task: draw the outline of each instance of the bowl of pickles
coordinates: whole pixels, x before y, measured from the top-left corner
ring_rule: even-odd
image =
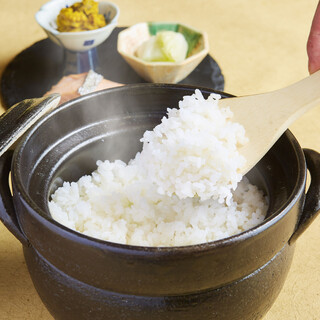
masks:
[[[145,80],[149,82],[160,83],[177,83],[181,81],[185,78],[196,68],[209,52],[209,47],[207,34],[192,27],[181,23],[163,22],[145,22],[136,24],[121,31],[118,36],[117,49],[119,53],[130,66]]]

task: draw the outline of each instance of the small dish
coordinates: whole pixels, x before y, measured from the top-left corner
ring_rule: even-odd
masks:
[[[35,16],[35,19],[48,35],[51,40],[57,44],[70,51],[77,52],[84,52],[96,47],[108,38],[111,33],[116,26],[120,11],[117,5],[106,1],[99,1],[99,12],[105,16],[107,21],[107,25],[101,28],[93,30],[77,32],[60,32],[57,30],[56,21],[58,15],[61,9],[67,6],[69,6],[81,0],[52,0],[42,6]]]
[[[118,37],[117,50],[129,65],[144,79],[149,82],[168,83],[176,83],[187,77],[198,65],[208,53],[209,49],[207,34],[184,24],[168,22],[152,22],[148,23],[139,23],[128,28],[119,33]],[[180,63],[170,62],[147,62],[137,57],[136,52],[140,45],[158,32],[167,30],[165,31],[174,31],[183,34],[188,44],[188,49],[187,58]]]

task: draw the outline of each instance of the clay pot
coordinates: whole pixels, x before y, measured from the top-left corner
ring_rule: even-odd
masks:
[[[296,240],[319,212],[320,184],[320,154],[311,150],[302,150],[293,135],[287,130],[267,154],[248,174],[248,178],[269,196],[270,203],[266,219],[258,226],[240,234],[219,241],[182,247],[159,248],[132,246],[97,240],[73,231],[54,221],[51,217],[47,205],[50,194],[60,185],[62,180],[72,181],[95,170],[97,159],[121,160],[128,161],[141,147],[140,138],[145,130],[153,128],[165,114],[167,107],[176,107],[182,96],[193,93],[195,88],[178,85],[143,84],[120,87],[94,93],[68,102],[38,121],[21,140],[13,153],[8,151],[0,159],[0,212],[2,220],[8,228],[22,243],[25,257],[33,282],[42,300],[55,319],[164,320],[259,319],[268,311],[282,288],[293,257]],[[305,194],[307,167],[311,176],[311,186]],[[9,191],[8,178],[10,170],[12,175],[13,197]],[[213,90],[203,89],[203,95],[207,95]]]

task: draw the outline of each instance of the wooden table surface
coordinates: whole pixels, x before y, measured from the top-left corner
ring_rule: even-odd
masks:
[[[215,0],[114,0],[120,9],[119,27],[146,21],[178,21],[208,32],[210,47],[210,53],[220,65],[226,81],[225,91],[237,95],[252,94],[274,90],[290,84],[308,75],[307,64],[306,43],[313,15],[317,4],[317,0],[231,0],[227,1]],[[286,282],[277,300],[266,316],[264,320],[320,320],[320,218],[317,218],[297,241],[294,259]],[[39,298],[30,279],[23,256],[20,242],[0,223],[0,320],[37,319],[52,319]],[[34,14],[46,0],[20,0],[10,1],[0,0],[0,74],[14,56],[37,41],[47,37],[35,21]],[[290,128],[302,146],[320,151],[320,106],[300,118]],[[4,111],[4,107],[0,105],[0,114]]]

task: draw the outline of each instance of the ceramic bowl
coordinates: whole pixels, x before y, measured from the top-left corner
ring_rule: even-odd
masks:
[[[98,29],[78,32],[60,32],[57,30],[56,21],[58,15],[61,9],[67,6],[71,6],[74,2],[78,2],[81,0],[52,0],[41,7],[35,16],[37,22],[47,34],[49,38],[57,44],[68,50],[78,52],[87,51],[97,46],[107,39],[116,26],[119,15],[119,7],[113,3],[105,1],[99,1],[99,13],[103,14],[106,18],[107,22],[106,26]]]
[[[48,200],[51,193],[65,181],[76,181],[82,176],[95,170],[97,159],[121,160],[128,162],[142,147],[140,139],[145,131],[151,129],[160,122],[169,107],[176,106],[183,96],[193,94],[195,87],[165,84],[142,84],[123,86],[93,93],[67,102],[39,120],[17,144],[14,153],[9,151],[0,156],[0,218],[12,233],[21,241],[28,269],[36,289],[54,319],[79,320],[95,319],[124,320],[253,320],[261,319],[271,306],[280,292],[290,267],[295,247],[295,242],[319,213],[320,199],[320,154],[311,150],[302,150],[293,135],[288,131],[281,137],[258,164],[247,175],[250,181],[264,191],[269,197],[269,208],[265,220],[254,228],[228,238],[202,244],[178,247],[148,247],[124,245],[92,238],[69,229],[53,220],[48,209]],[[310,172],[311,186],[305,192],[307,168]],[[17,110],[28,109],[29,103],[23,102]],[[48,98],[37,103],[44,105],[53,101]],[[206,98],[213,90],[201,89]],[[11,170],[12,192],[7,182]],[[8,129],[15,126],[13,121],[8,121]]]
[[[149,82],[168,83],[176,83],[187,77],[198,65],[208,53],[209,49],[207,34],[184,24],[165,22],[152,22],[148,23],[140,23],[132,26],[119,33],[117,47],[118,51],[131,67],[144,79]],[[158,32],[165,30],[169,30],[178,32],[184,35],[188,43],[188,49],[187,58],[183,61],[179,63],[169,62],[146,62],[136,56],[136,51],[140,45]]]

